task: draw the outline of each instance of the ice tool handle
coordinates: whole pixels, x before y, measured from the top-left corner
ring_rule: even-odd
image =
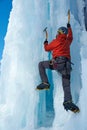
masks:
[[[48,37],[47,27],[42,31],[46,33],[46,39],[47,41]]]
[[[70,23],[70,8],[68,11],[68,23]]]

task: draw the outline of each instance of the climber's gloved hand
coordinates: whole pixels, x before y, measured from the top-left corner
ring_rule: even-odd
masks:
[[[70,23],[67,23],[67,28],[70,28],[71,27]]]
[[[48,40],[46,39],[45,38],[44,44],[48,44]]]

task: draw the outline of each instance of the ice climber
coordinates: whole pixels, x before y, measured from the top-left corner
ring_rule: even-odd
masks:
[[[50,86],[46,72],[46,69],[56,70],[57,71],[61,74],[62,78],[62,84],[64,92],[64,100],[63,105],[66,110],[70,110],[74,112],[79,112],[79,108],[73,103],[72,98],[70,87],[70,80],[71,68],[72,70],[71,66],[71,62],[70,49],[71,42],[72,44],[73,36],[71,26],[69,22],[67,24],[67,28],[65,27],[60,27],[57,32],[56,39],[52,40],[53,41],[48,44],[47,38],[44,42],[44,47],[45,51],[51,51],[52,53],[52,60],[44,61],[40,62],[39,65],[39,71],[42,82],[42,83],[37,86],[38,91],[39,90],[50,89]]]

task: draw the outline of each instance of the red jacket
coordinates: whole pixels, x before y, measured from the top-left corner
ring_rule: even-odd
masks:
[[[65,34],[58,34],[57,38],[53,40],[53,41],[48,44],[48,42],[44,44],[45,51],[52,51],[52,54],[53,58],[59,57],[60,56],[64,56],[70,59],[70,45],[73,39],[72,33],[72,29],[70,28],[68,28],[68,34],[67,35]]]

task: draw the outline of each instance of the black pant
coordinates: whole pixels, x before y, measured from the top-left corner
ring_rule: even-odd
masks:
[[[62,84],[64,92],[64,101],[67,101],[72,100],[71,92],[70,87],[70,69],[69,71],[67,67],[66,69],[66,61],[61,59],[58,59],[54,60],[53,64],[52,65],[50,61],[43,61],[39,63],[39,71],[42,82],[48,82],[49,84],[48,78],[46,73],[46,69],[56,70],[57,71],[61,73],[62,77]]]

